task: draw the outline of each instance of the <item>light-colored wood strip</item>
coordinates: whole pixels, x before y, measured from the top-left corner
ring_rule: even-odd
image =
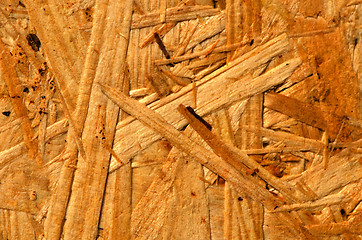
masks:
[[[232,205],[233,207],[232,191],[231,187],[226,181],[224,189],[224,220],[223,231],[224,239],[232,239],[233,235],[233,228],[235,228],[235,226],[233,226],[233,216],[235,213],[233,210]]]
[[[235,195],[232,185],[225,181],[224,192],[224,220],[223,231],[224,239],[236,239],[237,235],[236,235],[235,231],[239,226],[238,218],[237,213],[234,208],[234,202],[233,195]],[[216,135],[225,142],[230,144],[234,144],[234,136],[231,127],[229,123],[229,119],[227,113],[225,109],[223,109],[213,114],[215,121],[215,126],[214,130]]]
[[[317,140],[301,137],[290,133],[279,131],[274,131],[269,129],[263,128],[257,129],[250,126],[245,130],[251,131],[255,133],[260,134],[271,139],[271,140],[278,141],[282,141],[288,145],[289,144],[292,146],[303,146],[307,148],[311,149],[311,151],[317,152],[321,150],[324,146],[325,145],[321,142]]]
[[[82,131],[88,107],[88,103],[96,66],[104,25],[104,21],[107,10],[107,0],[103,1],[97,1],[97,10],[94,19],[94,28],[93,28],[85,62],[86,67],[81,76],[81,86],[79,90],[79,94],[77,100],[74,117],[78,121],[75,127],[68,135],[68,147],[67,151],[72,154],[65,161],[60,174],[56,192],[53,194],[47,218],[45,224],[45,234],[48,239],[59,239],[64,221],[64,219],[68,202],[74,174],[74,167],[69,167],[75,165],[77,160],[77,145],[73,136],[80,137],[80,132],[77,134],[74,130]],[[59,87],[63,89],[64,85]]]
[[[38,151],[38,144],[34,137],[34,131],[31,125],[30,119],[28,117],[28,113],[27,109],[24,104],[22,94],[22,89],[20,89],[21,85],[15,70],[15,66],[16,64],[10,54],[11,54],[9,50],[7,50],[3,42],[0,40],[0,70],[8,88],[9,94],[17,117],[21,119],[21,123],[22,129],[24,133],[24,142],[28,149],[28,155],[30,159],[34,159],[41,165],[44,163]]]
[[[199,101],[199,105],[198,112],[201,116],[208,113],[223,106],[223,105],[230,104],[234,101],[241,99],[257,92],[262,92],[264,88],[265,90],[276,83],[275,80],[279,81],[283,81],[284,77],[281,75],[286,74],[282,71],[277,70],[269,73],[246,84],[244,81],[237,82],[230,86],[231,91],[226,94],[219,94],[223,91],[220,88],[216,90],[215,97],[218,101],[216,107],[214,104],[215,101],[208,96],[214,96],[214,93],[210,92],[210,89],[216,89],[216,88],[205,86],[199,88],[199,99],[203,96],[208,97],[204,101]],[[191,92],[187,98],[181,98],[180,100],[169,105],[170,109],[173,109],[177,107],[176,103],[184,103],[188,101],[192,104],[192,95]],[[287,68],[292,67],[288,71],[295,68],[298,64],[298,61],[291,61],[293,62],[281,66],[280,70],[287,65]],[[185,124],[178,119],[173,119],[169,120],[178,124]],[[131,122],[132,126],[133,125],[137,126],[137,130],[141,129],[141,125]],[[125,136],[129,136],[130,132],[130,128],[128,128]],[[124,126],[130,123],[128,119],[124,124]],[[142,128],[143,132],[147,131],[147,128]],[[246,92],[238,92],[243,90],[244,87]],[[137,152],[138,148],[136,144],[135,149]],[[163,115],[167,118],[170,117],[167,115]],[[180,129],[183,125],[179,125]],[[268,80],[271,83],[267,84]],[[119,149],[122,145],[117,148]],[[129,139],[132,141],[132,138]],[[229,96],[233,96],[232,98]],[[222,97],[226,97],[225,99]]]
[[[240,206],[240,203],[238,195],[233,188],[228,182],[225,182],[224,191],[224,239],[240,239],[240,232],[244,233],[244,229],[239,229],[246,223],[240,217],[237,204]],[[213,114],[215,117],[215,132],[220,139],[229,144],[234,146],[235,142],[234,135],[231,127],[229,118],[228,113],[225,109],[223,109]],[[245,237],[245,235],[242,236]]]
[[[57,119],[57,107],[53,100],[51,99],[50,98],[49,103],[48,110],[49,108],[48,119],[49,125],[52,125],[56,123]]]
[[[147,88],[138,88],[140,89],[135,89],[130,91],[130,93],[129,93],[131,97],[137,98],[138,97],[142,97],[148,94],[149,89]]]
[[[146,105],[150,104],[154,102],[159,99],[159,97],[157,93],[153,93],[141,99],[140,100],[139,102]],[[131,117],[127,120],[125,121],[129,122],[132,121],[133,118]]]
[[[131,182],[132,183],[131,165],[130,163],[122,167],[123,168],[113,173],[115,179],[114,185],[114,189],[113,198],[109,200],[112,207],[111,211],[112,215],[106,222],[110,225],[107,224],[105,229],[108,235],[109,236],[105,235],[105,237],[109,237],[109,239],[131,239],[131,210],[132,188]]]
[[[125,164],[122,169],[116,173],[115,180],[115,188],[113,201],[114,207],[112,210],[113,214],[110,220],[112,227],[110,235],[110,239],[130,239],[131,235],[131,223],[132,201],[132,173],[131,164]],[[128,1],[124,7],[123,21],[121,30],[122,34],[126,36],[126,38],[120,40],[117,49],[116,56],[111,77],[115,79],[115,81],[122,81],[122,87],[123,91],[127,96],[130,91],[131,87],[129,73],[129,68],[126,62],[127,56],[127,52],[130,43],[128,39],[130,36],[131,21],[134,14],[130,10],[134,4],[134,1]],[[117,116],[113,116],[112,121],[107,122],[112,125],[108,128],[110,133],[107,137],[109,138],[109,147],[113,142],[114,136],[118,119]],[[122,110],[119,115],[121,119],[127,118],[128,114]],[[141,73],[145,74],[144,69],[141,69]],[[117,86],[117,83],[112,83],[116,86]],[[117,111],[120,111],[117,106]],[[141,29],[140,34],[143,33]],[[109,167],[110,160],[108,164]],[[139,86],[140,82],[138,82]]]
[[[241,116],[239,123],[239,130],[236,134],[237,146],[242,149],[249,149],[262,148],[262,140],[260,135],[248,132],[244,129],[251,125],[257,131],[262,126],[263,102],[263,94],[260,95],[252,96],[246,105],[246,108],[244,112]],[[254,157],[254,160],[261,160],[257,158],[259,157]]]
[[[160,21],[161,23],[165,23],[166,21],[166,14],[167,4],[167,0],[160,0]]]
[[[139,80],[139,76],[138,76],[141,69],[140,68],[141,63],[140,62],[140,48],[138,47],[137,46],[140,40],[140,36],[141,32],[140,29],[136,29],[131,32],[132,37],[131,35],[130,37],[132,38],[130,42],[132,47],[127,55],[128,57],[128,55],[132,58],[132,68],[130,68],[130,71],[132,71],[132,75],[133,77],[131,78],[130,87],[132,89],[136,89],[140,87],[138,84]]]
[[[235,37],[236,33],[235,24],[234,24],[236,21],[235,16],[239,9],[236,8],[236,4],[234,0],[227,0],[226,3],[227,7],[226,10],[226,14],[227,18],[226,25],[227,43],[227,45],[230,45],[236,42]],[[227,59],[230,61],[232,56],[232,53],[228,53]],[[239,35],[241,32],[242,31],[238,31]]]
[[[89,105],[82,135],[82,140],[86,149],[87,159],[79,158],[70,197],[63,232],[66,239],[91,239],[96,238],[98,231],[98,227],[109,164],[111,156],[104,146],[112,146],[115,129],[119,114],[119,109],[115,104],[104,97],[98,86],[93,86],[89,101]],[[109,2],[106,19],[112,19],[109,21],[105,21],[106,25],[104,30],[107,36],[102,44],[95,76],[94,81],[99,83],[106,82],[117,88],[123,88],[123,84],[126,74],[126,57],[129,41],[130,30],[133,11],[133,0],[125,2]],[[123,9],[123,14],[119,14],[119,9]],[[118,22],[123,22],[119,30]],[[88,186],[88,191],[84,191],[84,186]],[[108,64],[111,60],[112,64]],[[127,229],[126,225],[123,229]]]
[[[145,81],[148,71],[149,73],[148,68],[154,66],[148,66],[151,65],[151,60],[149,57],[149,53],[148,48],[144,48],[146,49],[139,49],[140,53],[140,64],[139,68],[140,68],[138,79],[138,88],[148,87],[146,85],[146,79]],[[138,42],[140,42],[142,38],[146,35],[147,29],[142,29],[141,28],[139,37]]]
[[[252,204],[253,215],[255,216],[253,219],[255,227],[254,231],[255,233],[256,239],[263,239],[264,237],[263,224],[264,226],[264,210],[265,212],[264,206],[259,203],[255,201],[253,201]]]
[[[207,191],[209,201],[210,211],[210,219],[211,235],[211,239],[221,240],[224,239],[223,236],[223,227],[222,229],[224,219],[223,219],[224,191],[224,185],[222,182],[218,181],[216,184],[208,186]]]
[[[329,150],[328,148],[329,138],[327,131],[326,131],[323,133],[322,140],[321,140],[324,145],[322,151],[322,157],[323,155],[322,163],[325,170],[328,166]]]
[[[324,198],[313,201],[310,201],[302,203],[297,203],[288,205],[284,205],[274,210],[274,211],[278,212],[285,211],[298,211],[300,210],[307,211],[324,208],[324,207],[334,205],[338,205],[348,200],[345,200],[343,195],[340,195],[336,194],[334,195],[328,196]]]
[[[39,125],[38,134],[38,145],[39,153],[41,156],[41,158],[45,160],[45,152],[46,144],[45,140],[47,127],[47,123],[48,115],[46,114],[44,114]]]
[[[167,22],[174,22],[185,21],[195,19],[198,17],[204,17],[213,16],[219,14],[220,10],[213,8],[209,6],[202,6],[188,6],[169,8],[166,9]],[[145,15],[137,15],[136,13],[132,21],[132,29],[142,28],[147,27],[151,27],[162,23],[160,20],[160,12],[152,12]]]
[[[123,163],[119,160],[122,166],[119,170],[108,175],[101,215],[99,227],[104,229],[104,237],[107,239],[131,239],[131,232],[130,225],[131,227],[132,195],[132,168],[136,167],[133,162]],[[123,92],[126,94],[130,92],[130,77],[126,74],[123,85]],[[126,118],[129,115],[122,110],[118,116],[121,120]],[[111,153],[113,158],[117,160],[115,151],[109,145],[109,149],[114,153]],[[103,218],[104,225],[101,223]]]
[[[244,198],[242,202],[240,203],[242,208],[242,213],[244,214],[240,217],[242,217],[245,224],[245,231],[246,231],[248,235],[248,239],[252,239],[254,240],[258,239],[257,232],[259,226],[257,225],[256,225],[255,221],[258,216],[255,216],[256,212],[254,206],[253,208],[254,201],[249,198]]]

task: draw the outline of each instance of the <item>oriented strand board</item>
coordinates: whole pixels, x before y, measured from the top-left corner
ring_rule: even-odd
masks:
[[[361,224],[362,193],[361,46],[361,0],[270,0],[119,0],[115,1],[103,0],[0,0],[0,239],[22,240],[35,239],[206,239],[258,240],[263,239],[362,239]]]

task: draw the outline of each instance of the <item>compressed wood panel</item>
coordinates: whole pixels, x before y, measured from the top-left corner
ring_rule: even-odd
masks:
[[[0,239],[236,239],[361,239],[361,138],[362,134],[361,111],[361,1],[319,1],[164,0],[67,0],[59,2],[54,0],[18,1],[2,0],[0,4]]]

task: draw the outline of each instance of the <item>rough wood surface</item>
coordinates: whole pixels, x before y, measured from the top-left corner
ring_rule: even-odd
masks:
[[[232,102],[232,98],[236,100],[241,98],[237,95],[241,93],[246,95],[245,97],[252,95],[252,91],[262,91],[263,88],[267,89],[266,85],[260,83],[265,79],[271,79],[267,77],[260,79],[254,79],[259,80],[260,84],[252,84],[245,86],[244,81],[237,81],[243,74],[247,74],[250,70],[256,68],[261,64],[265,64],[270,58],[287,50],[288,48],[288,41],[284,36],[277,38],[256,49],[252,52],[235,60],[233,63],[219,69],[198,82],[197,81],[198,91],[198,114],[205,115],[223,106]],[[144,147],[160,138],[136,120],[125,126],[117,129],[115,140],[115,148],[118,155],[127,162],[129,158],[135,155],[140,149],[139,145]],[[179,129],[185,125],[185,121],[182,120],[179,115],[174,113],[174,109],[176,109],[179,103],[192,104],[192,86],[187,86],[179,92],[172,94],[165,98],[157,102],[153,103],[150,107],[161,113],[167,121],[174,125]],[[270,74],[287,74],[292,72],[298,64],[298,60],[294,60],[292,64],[288,64],[289,71],[281,72],[285,69],[281,68]],[[220,94],[222,87],[231,82],[234,83],[225,89],[225,94]],[[111,170],[117,169],[117,163],[114,162],[111,166]],[[128,142],[128,145],[121,144],[122,140]],[[270,85],[276,85],[279,83],[271,81]],[[282,82],[282,78],[275,78]],[[239,82],[239,86],[232,86],[238,84]]]
[[[260,0],[62,0],[0,0],[0,239],[18,240],[27,239],[230,239],[234,240],[253,239],[279,240],[310,239],[362,239],[361,225],[362,191],[362,126],[361,33],[361,1],[351,0],[264,1]]]

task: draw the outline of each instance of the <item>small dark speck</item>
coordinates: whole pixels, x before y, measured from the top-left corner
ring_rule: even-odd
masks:
[[[289,64],[290,63],[285,64],[288,66]]]
[[[41,46],[41,43],[39,39],[36,34],[28,34],[26,37],[27,40],[29,45],[31,46],[34,51],[39,51],[39,47]]]
[[[2,113],[2,114],[8,117],[9,116],[11,112],[9,111],[5,111],[3,112]]]
[[[242,197],[238,197],[238,201],[243,201],[243,198]]]
[[[26,86],[23,90],[24,93],[29,93],[29,88],[27,87]]]
[[[274,209],[275,210],[279,207],[277,206],[275,206]]]
[[[250,46],[252,46],[254,42],[254,39],[252,39],[250,43]]]
[[[344,209],[341,209],[340,212],[342,216],[346,216],[346,213]]]
[[[47,69],[41,68],[39,69],[38,70],[39,74],[42,76],[45,74],[46,70]]]

